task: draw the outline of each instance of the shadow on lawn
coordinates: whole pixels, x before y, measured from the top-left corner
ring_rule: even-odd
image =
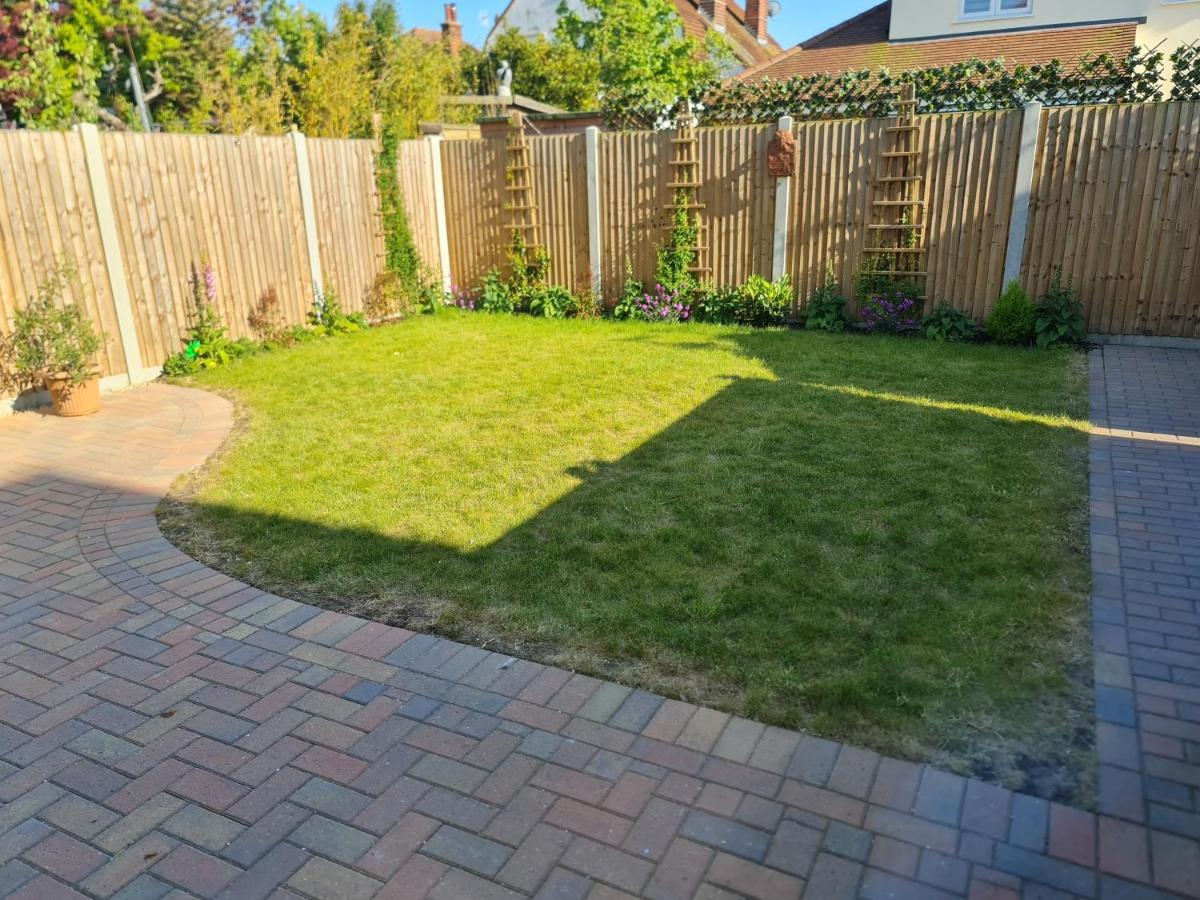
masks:
[[[750,715],[957,768],[1053,798],[1087,802],[1092,734],[1085,608],[1086,552],[1083,511],[1085,424],[1066,418],[1054,402],[1015,413],[980,400],[971,386],[944,383],[938,400],[894,393],[891,386],[927,379],[902,352],[879,372],[863,371],[861,356],[806,361],[782,333],[731,334],[740,351],[766,362],[774,379],[734,377],[719,392],[615,462],[585,461],[567,470],[580,484],[488,545],[469,551],[387,534],[198,503],[185,496],[168,502],[159,514],[169,538],[207,563],[265,588],[384,621],[446,633]]]

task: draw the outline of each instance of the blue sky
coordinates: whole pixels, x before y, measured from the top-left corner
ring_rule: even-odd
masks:
[[[832,25],[875,5],[879,0],[839,0],[835,2],[815,3],[811,0],[781,0],[782,11],[771,20],[771,34],[785,47],[790,47]],[[502,11],[508,0],[458,0],[459,20],[463,23],[466,40],[479,47],[490,28],[493,17]],[[398,0],[397,4],[404,26],[435,28],[441,23],[443,0],[425,0],[421,3],[410,0]],[[337,5],[338,0],[304,0],[305,6],[328,16]]]

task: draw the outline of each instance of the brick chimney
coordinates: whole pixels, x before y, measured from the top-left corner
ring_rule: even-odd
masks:
[[[726,0],[700,0],[699,7],[701,11],[710,21],[715,30],[722,33],[726,31]]]
[[[761,44],[766,44],[768,39],[768,5],[767,0],[746,0],[745,15],[745,25],[747,29],[757,40]]]
[[[447,2],[444,6],[444,20],[441,26],[443,36],[447,42],[449,50],[452,56],[458,56],[463,45],[462,32],[462,25],[458,22],[456,4]]]

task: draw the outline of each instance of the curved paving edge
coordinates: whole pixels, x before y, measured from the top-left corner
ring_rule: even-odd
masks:
[[[1195,841],[1168,831],[1151,831],[1132,814],[1099,817],[924,767],[460,644],[329,612],[262,592],[206,568],[169,544],[158,531],[153,510],[172,480],[213,453],[233,423],[228,402],[200,391],[153,385],[107,396],[103,413],[85,421],[21,413],[0,426],[0,896],[364,900],[371,897],[723,898],[1160,897],[1159,887],[1200,897],[1200,856]]]

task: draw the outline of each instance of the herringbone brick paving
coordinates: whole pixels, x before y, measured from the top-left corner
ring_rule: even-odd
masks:
[[[1186,507],[1200,496],[1196,446],[1103,435],[1093,437],[1095,534],[1103,535],[1110,502],[1119,542],[1119,582],[1097,581],[1097,668],[1103,762],[1100,817],[936,770],[445,640],[364,621],[267,594],[207,569],[168,544],[157,531],[153,509],[171,481],[215,451],[233,423],[227,402],[199,391],[156,385],[108,396],[102,414],[82,422],[27,412],[0,423],[0,893],[25,898],[365,898],[581,897],[1043,898],[1200,896],[1200,857],[1192,831],[1200,769],[1195,598],[1174,582],[1127,571],[1124,532],[1141,521],[1191,567],[1196,546]],[[1197,360],[1176,351],[1108,351],[1094,362],[1094,387],[1111,400],[1104,426],[1119,427],[1114,397],[1135,415],[1171,396],[1196,410]],[[1142,465],[1156,465],[1169,485],[1170,521],[1123,503]],[[1185,436],[1199,433],[1185,418],[1154,415],[1138,431],[1174,422]],[[1138,389],[1143,353],[1166,393]],[[1097,571],[1112,565],[1099,542]],[[1147,580],[1161,601],[1147,609]]]

